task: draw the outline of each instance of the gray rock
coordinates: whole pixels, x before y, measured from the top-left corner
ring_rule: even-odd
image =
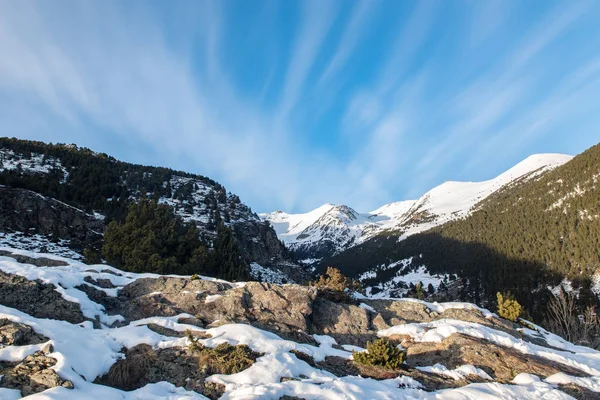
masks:
[[[54,286],[50,284],[45,284],[38,281],[30,281],[20,276],[6,273],[0,271],[0,304],[16,309],[38,318],[49,318],[63,320],[73,323],[80,323],[86,320],[81,311],[79,304],[65,300],[60,293],[56,291]]]
[[[31,257],[19,254],[15,254],[9,251],[0,250],[0,256],[9,257],[14,259],[20,263],[31,264],[40,267],[48,267],[65,266],[69,264],[64,261],[58,260],[43,257]]]
[[[39,351],[27,357],[23,361],[16,363],[0,363],[0,375],[4,375],[0,383],[0,387],[20,390],[22,395],[25,396],[41,392],[47,389],[59,386],[72,389],[74,387],[72,382],[62,379],[51,367],[56,364],[56,359],[47,356],[43,351]]]
[[[30,326],[20,323],[13,322],[7,319],[0,319],[0,344],[4,346],[14,345],[17,346],[27,345],[43,343],[49,340],[48,338],[35,332]]]
[[[57,235],[59,238],[69,240],[72,247],[80,251],[87,247],[97,247],[101,241],[104,228],[103,222],[82,211],[56,200],[25,189],[13,188],[0,185],[0,231],[7,232],[12,232],[16,231],[34,233],[49,236]]]
[[[339,344],[350,344],[365,347],[367,342],[376,338],[376,331],[372,326],[369,311],[354,305],[333,302],[322,298],[317,298],[313,305],[313,310],[311,330],[313,333],[329,335],[336,339]]]

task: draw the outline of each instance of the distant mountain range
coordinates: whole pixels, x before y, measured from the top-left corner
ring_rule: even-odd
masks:
[[[558,154],[540,154],[531,156],[497,177],[483,182],[447,182],[434,188],[416,200],[394,202],[367,213],[358,212],[348,206],[327,204],[305,214],[289,214],[280,211],[257,215],[235,195],[210,178],[169,169],[123,163],[107,155],[73,145],[55,144],[0,138],[0,245],[62,255],[74,259],[81,259],[85,249],[102,249],[104,229],[110,221],[124,221],[130,204],[146,197],[166,206],[183,221],[193,223],[208,251],[213,251],[220,225],[233,233],[238,256],[254,279],[275,282],[305,282],[329,265],[339,268],[346,275],[359,281],[369,297],[401,297],[414,294],[419,282],[431,299],[459,299],[489,306],[497,291],[510,291],[531,311],[541,310],[550,290],[555,290],[563,281],[586,303],[600,292],[600,144],[575,157]]]
[[[265,220],[270,222],[280,238],[296,255],[300,260],[309,265],[318,263],[385,232],[401,232],[405,236],[416,234],[453,220],[467,216],[475,210],[478,203],[499,190],[518,181],[526,181],[564,164],[574,157],[560,154],[537,154],[529,157],[504,173],[493,179],[481,182],[462,182],[448,181],[432,189],[416,200],[407,200],[386,204],[375,210],[367,213],[360,213],[345,205],[326,204],[307,213],[299,214],[290,214],[280,211],[258,215]]]
[[[272,224],[280,238],[304,264],[312,266],[318,273],[328,266],[339,268],[345,274],[359,281],[371,297],[393,297],[416,296],[416,287],[420,283],[430,297],[442,300],[460,299],[490,306],[495,300],[495,292],[512,292],[536,318],[543,318],[550,292],[562,286],[577,293],[580,305],[599,305],[600,290],[600,144],[575,157],[558,154],[540,154],[531,156],[494,179],[482,182],[447,182],[431,190],[418,199],[387,204],[370,213],[359,213],[347,206],[325,205],[305,214],[287,214],[280,211],[260,216]]]

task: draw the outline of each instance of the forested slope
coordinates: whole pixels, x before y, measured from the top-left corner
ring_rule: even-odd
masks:
[[[591,278],[600,268],[600,145],[596,145],[565,164],[534,179],[515,182],[494,194],[479,204],[471,215],[402,240],[400,231],[376,237],[329,260],[328,264],[339,268],[355,277],[366,271],[373,271],[377,273],[362,283],[367,286],[373,286],[391,279],[402,271],[397,268],[386,268],[393,262],[413,257],[409,269],[425,264],[431,273],[455,273],[464,280],[463,298],[475,301],[490,299],[498,291],[512,291],[533,310],[545,300],[544,287],[557,285],[565,277],[571,279],[582,290],[583,298],[590,295]]]
[[[113,221],[117,224],[124,224],[131,205],[144,198],[172,210],[167,213],[153,207],[154,215],[171,215],[169,226],[195,226],[200,242],[208,251],[219,250],[228,253],[215,256],[215,260],[226,260],[236,271],[249,270],[254,264],[286,271],[292,276],[296,266],[285,247],[278,239],[270,225],[262,220],[234,194],[230,193],[219,183],[206,177],[166,168],[137,165],[119,161],[108,155],[72,145],[45,143],[0,137],[0,184],[15,189],[28,190],[46,197],[38,200],[56,208],[55,199],[90,216],[95,216],[100,224],[94,224],[93,231],[101,231]],[[67,240],[69,245],[77,245],[76,251],[82,252],[87,247],[99,253],[104,243],[75,241],[65,233],[69,229],[62,217],[65,213],[49,212],[38,206],[34,215],[28,217],[27,232],[23,232],[22,225],[13,218],[0,218],[0,232],[33,234],[53,232],[52,240]],[[143,253],[168,258],[182,259],[181,246],[173,240],[158,240],[168,236],[157,234],[153,237],[134,237],[131,242],[145,245]],[[247,272],[231,274],[221,271],[227,279],[247,279]],[[17,210],[6,209],[5,213],[28,215],[31,211],[26,207]],[[143,232],[148,221],[140,221],[138,217],[134,231]],[[5,192],[24,197],[21,192]],[[165,265],[160,260],[148,264]],[[209,273],[212,269],[198,271],[198,273]],[[18,206],[18,201],[4,202]],[[196,241],[191,241],[187,246],[196,246]],[[170,268],[164,271],[178,272]],[[187,261],[191,256],[182,257]],[[184,254],[192,254],[187,249]],[[121,263],[120,268],[128,268]]]

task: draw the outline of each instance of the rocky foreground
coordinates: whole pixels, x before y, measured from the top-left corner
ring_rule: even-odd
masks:
[[[142,399],[162,398],[183,399],[462,399],[501,398],[528,399],[600,399],[600,352],[571,344],[535,325],[525,326],[502,319],[488,311],[466,303],[428,303],[412,300],[374,300],[358,297],[353,304],[337,303],[322,297],[312,287],[251,282],[232,283],[209,278],[132,274],[104,265],[87,265],[63,258],[5,248],[0,251],[0,398],[98,399],[103,398]],[[363,351],[368,342],[384,336],[405,349],[407,357],[401,368],[392,370],[354,363],[351,351]]]

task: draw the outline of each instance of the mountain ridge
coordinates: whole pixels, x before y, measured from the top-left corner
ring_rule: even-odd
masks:
[[[264,267],[286,270],[291,277],[296,273],[302,278],[305,272],[300,269],[269,225],[263,221],[236,195],[226,190],[224,186],[207,177],[161,167],[145,166],[118,161],[113,157],[74,145],[55,144],[7,138],[0,138],[0,184],[13,189],[11,193],[20,198],[35,198],[24,191],[30,191],[47,199],[47,208],[38,203],[44,199],[36,198],[36,210],[34,214],[21,202],[4,199],[6,211],[0,221],[0,231],[4,236],[22,233],[27,235],[41,234],[47,239],[64,240],[64,247],[70,246],[80,255],[87,247],[99,251],[101,246],[98,241],[73,241],[66,223],[61,219],[66,212],[52,212],[53,202],[59,202],[69,207],[73,207],[97,222],[93,229],[101,233],[110,221],[124,221],[130,202],[145,198],[149,198],[172,209],[174,214],[186,222],[192,222],[198,229],[202,240],[210,246],[216,237],[219,224],[223,224],[232,231],[244,262],[249,270],[251,264],[259,264]],[[16,211],[28,216],[28,225],[24,226],[22,221],[11,217]],[[84,216],[78,218],[89,219]]]
[[[554,153],[541,153],[530,156],[496,177],[485,181],[473,182],[447,181],[433,188],[415,200],[404,200],[385,204],[375,210],[365,213],[361,213],[348,206],[327,203],[307,213],[291,214],[280,211],[258,214],[262,219],[270,222],[281,240],[294,251],[299,259],[309,260],[308,264],[325,259],[359,244],[378,234],[388,231],[396,231],[403,230],[407,236],[423,231],[468,214],[478,203],[503,187],[520,179],[528,179],[568,162],[573,156]]]

